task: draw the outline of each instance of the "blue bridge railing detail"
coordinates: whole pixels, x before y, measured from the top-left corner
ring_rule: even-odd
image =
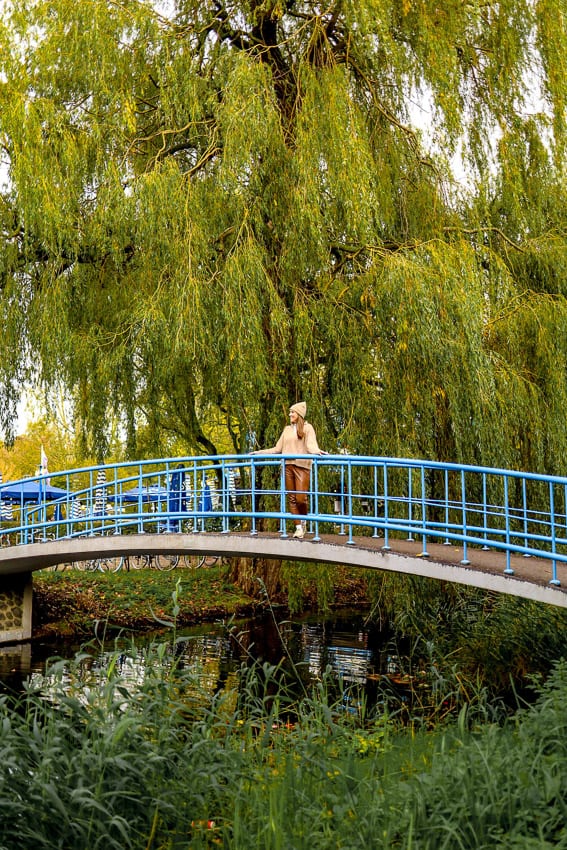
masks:
[[[429,541],[462,546],[464,564],[468,564],[471,546],[506,553],[505,573],[513,574],[509,559],[512,553],[546,559],[550,566],[550,584],[559,585],[558,566],[567,562],[567,478],[501,469],[429,461],[339,454],[307,457],[313,461],[307,521],[315,544],[328,532],[346,536],[349,545],[362,535],[382,538],[387,552],[394,537],[421,541],[421,556],[427,557]],[[229,532],[236,529],[255,535],[264,530],[276,531],[286,538],[292,517],[287,505],[284,483],[284,457],[275,455],[225,455],[144,460],[80,468],[0,484],[0,539],[4,545],[22,545],[45,540],[107,534]]]

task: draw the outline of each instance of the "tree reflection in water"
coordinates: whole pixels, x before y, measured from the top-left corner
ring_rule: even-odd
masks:
[[[330,672],[339,689],[360,686],[371,696],[374,683],[385,674],[392,661],[392,636],[367,625],[363,616],[357,613],[350,617],[321,621],[311,619],[275,621],[268,616],[234,624],[209,624],[178,632],[173,642],[171,634],[162,632],[150,637],[114,640],[103,644],[94,641],[82,649],[80,661],[64,672],[73,691],[80,690],[81,684],[87,687],[108,676],[111,667],[119,673],[126,689],[132,693],[144,682],[146,662],[145,649],[151,640],[164,644],[160,662],[167,670],[175,663],[196,676],[201,693],[215,694],[227,689],[238,689],[238,672],[243,665],[249,666],[256,662],[279,666],[282,675],[291,680],[295,677],[306,687]],[[20,690],[25,680],[49,692],[49,677],[44,680],[49,658],[73,659],[82,648],[72,643],[45,644],[33,643],[6,648],[0,652],[0,690]],[[127,647],[135,647],[133,654]]]

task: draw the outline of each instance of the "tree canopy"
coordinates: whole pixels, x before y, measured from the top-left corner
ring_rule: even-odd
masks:
[[[127,431],[130,452],[160,450],[175,436],[192,452],[242,451],[253,433],[259,445],[273,444],[290,403],[304,398],[325,449],[435,458],[561,472],[567,447],[567,272],[565,190],[567,7],[565,0],[327,0],[172,0],[163,3],[134,0],[10,0],[0,25],[0,136],[6,175],[1,191],[0,316],[0,423],[10,438],[20,384],[34,377],[45,389],[66,387],[88,449],[102,459],[108,450],[109,418],[119,416]],[[466,181],[455,178],[455,162],[463,159]]]

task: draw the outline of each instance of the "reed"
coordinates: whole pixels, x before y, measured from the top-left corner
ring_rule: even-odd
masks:
[[[457,720],[433,730],[402,727],[382,706],[372,711],[360,700],[354,709],[325,677],[311,689],[287,683],[278,666],[253,664],[240,669],[238,688],[211,695],[194,673],[178,668],[174,641],[145,649],[143,673],[135,684],[122,675],[130,653],[119,652],[106,670],[96,667],[96,656],[85,651],[70,663],[54,662],[44,680],[30,686],[20,698],[0,698],[0,850],[31,848],[169,850],[220,846],[237,850],[313,850],[335,848],[399,848],[421,850],[445,848],[542,848],[563,846],[567,786],[567,666],[559,662],[546,684],[539,685],[537,701],[499,723],[468,717],[464,706]]]

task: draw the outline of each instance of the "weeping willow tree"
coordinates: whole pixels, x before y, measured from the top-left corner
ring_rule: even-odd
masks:
[[[130,453],[140,452],[139,431],[152,435],[143,451],[158,451],[173,433],[191,451],[243,450],[251,432],[261,445],[271,444],[281,429],[289,402],[305,398],[324,447],[561,471],[567,449],[565,161],[566,0],[528,0],[411,2],[407,0],[174,0],[164,3],[129,0],[6,0],[0,31],[0,135],[2,147],[0,290],[0,423],[10,439],[20,385],[27,379],[45,388],[65,387],[89,450],[102,459],[107,451],[110,412],[124,423]],[[464,187],[454,178],[455,162],[462,160],[467,178]]]

